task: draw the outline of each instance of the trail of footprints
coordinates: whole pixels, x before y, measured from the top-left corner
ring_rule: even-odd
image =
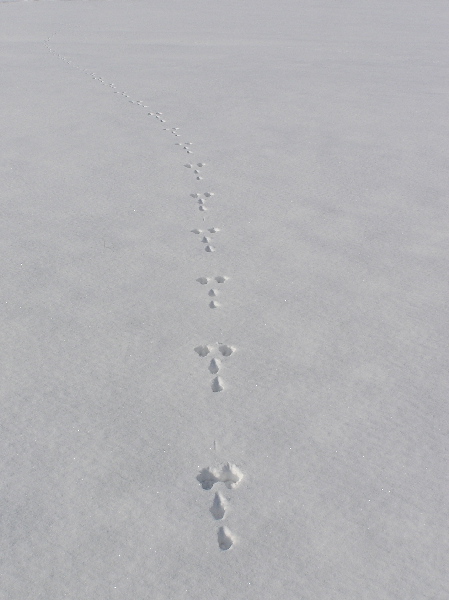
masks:
[[[222,521],[227,517],[230,501],[223,490],[228,490],[228,494],[241,483],[243,474],[235,464],[227,463],[218,467],[206,467],[198,474],[197,479],[204,490],[211,490],[216,485],[225,489],[216,491],[211,502],[210,513],[215,521]],[[210,378],[210,387],[212,394],[223,392],[226,388],[222,375],[228,360],[235,352],[237,348],[220,342],[197,346],[193,349],[200,358],[208,358],[208,371]],[[47,51],[63,62],[78,70],[128,103],[140,108],[149,109],[147,116],[162,124],[166,124],[166,119],[163,113],[150,107],[150,102],[132,97],[127,91],[118,89],[115,83],[107,81],[95,72],[81,67],[58,52],[50,46],[51,39],[56,33],[43,41]],[[221,288],[230,277],[223,275],[197,277],[196,281],[207,289],[208,303],[209,309],[218,309],[222,305],[217,299],[221,293]],[[196,183],[203,181],[205,162],[201,161],[195,162],[190,158],[194,155],[193,142],[189,141],[183,142],[177,140],[175,144],[187,155],[192,162],[184,163],[183,167],[191,172]],[[195,228],[191,230],[198,238],[205,252],[212,257],[216,250],[216,241],[220,228],[213,226],[206,227],[203,223],[202,228]],[[217,529],[217,540],[219,549],[225,551],[231,549],[237,539],[227,526],[223,525]],[[200,213],[205,213],[210,210],[214,193],[209,191],[189,193]],[[180,127],[163,126],[163,130],[176,138],[182,138]],[[207,216],[203,214],[202,219],[204,224]]]
[[[197,479],[204,490],[211,490],[215,484],[223,484],[229,491],[238,486],[244,476],[235,464],[227,463],[217,468],[205,468],[198,474]],[[216,491],[209,510],[213,518],[217,521],[222,521],[227,515],[229,505],[229,501],[222,491]],[[220,526],[217,532],[217,537],[218,545],[221,550],[228,550],[235,544],[235,537],[227,526]]]

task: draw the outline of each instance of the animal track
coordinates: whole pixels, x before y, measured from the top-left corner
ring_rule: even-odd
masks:
[[[126,91],[119,91],[115,83],[109,82],[97,73],[83,68],[56,51],[50,45],[53,35],[45,39],[44,44],[46,51],[73,68],[78,70],[95,82],[107,88],[127,106],[131,105],[151,110],[147,114],[162,124],[166,123],[163,113],[147,106],[144,100],[137,99]],[[213,377],[210,383],[212,392],[221,392],[225,386],[219,374],[222,368],[222,361],[228,358],[235,352],[235,348],[217,341],[216,344],[196,346],[193,350],[201,357],[205,357],[211,354],[208,370]],[[217,483],[222,483],[229,489],[235,488],[240,482],[243,476],[240,470],[235,465],[228,463],[220,467],[203,469],[197,478],[204,490],[210,489]],[[228,509],[228,500],[217,490],[209,510],[213,518],[218,522],[226,518]],[[224,551],[230,550],[237,540],[227,526],[223,525],[217,529],[217,539],[219,548]],[[191,230],[196,234],[201,235],[200,240],[206,252],[210,253],[215,251],[212,236],[221,230],[216,227],[211,227],[203,231],[199,229]],[[197,200],[198,210],[204,212],[208,210],[207,202],[215,195],[212,191],[201,193],[192,193],[191,196]],[[221,274],[214,277],[200,277],[196,280],[202,285],[210,284],[220,286],[229,279]],[[207,165],[203,162],[186,163],[185,168],[190,168],[197,181],[202,181],[203,168]],[[216,299],[219,294],[217,287],[212,287],[208,290],[209,304],[210,308],[216,308],[220,306]],[[192,160],[193,153],[192,142],[177,143],[189,156],[188,160]],[[179,127],[167,127],[162,128],[176,137],[181,137]]]
[[[195,352],[197,352],[199,356],[204,357],[208,355],[211,350],[209,346],[205,345],[203,346],[196,346],[198,347],[194,348]]]
[[[210,490],[215,484],[220,482],[225,484],[228,489],[233,489],[239,485],[243,477],[243,474],[239,468],[234,464],[228,462],[220,467],[214,468],[209,467],[205,468],[198,474],[197,479],[204,490]]]
[[[217,376],[211,381],[211,388],[213,392],[221,392],[224,388],[224,383],[221,377],[217,375],[218,372],[221,367],[221,359],[213,357],[209,365],[209,372]],[[235,348],[225,344],[217,343],[219,353],[226,358],[230,356],[235,352]],[[201,345],[194,348],[194,351],[201,357],[205,357],[214,350],[212,345]],[[210,304],[211,308],[219,306],[214,300]],[[216,306],[211,306],[213,302]]]
[[[117,91],[115,83],[109,83],[96,73],[87,69],[83,69],[78,65],[75,64],[70,60],[50,47],[50,37],[44,41],[44,45],[48,51],[50,53],[64,62],[88,76],[94,81],[96,81],[102,85],[109,87],[114,94],[118,94],[125,98],[129,99],[128,102],[137,106],[145,108],[149,108],[148,107],[143,100],[138,100],[132,99],[130,95],[125,91]],[[162,113],[153,111],[147,114],[150,116],[154,116],[159,122],[163,123],[167,122],[162,117]],[[172,128],[171,132],[180,137],[176,130],[180,128]]]
[[[201,180],[203,179],[200,175],[200,171],[199,169],[207,165],[205,164],[207,163],[200,162],[195,165],[188,163],[184,165],[187,168],[193,168],[197,180]],[[185,151],[186,150],[188,154],[192,154],[192,151],[191,151],[189,146],[184,146]]]
[[[218,359],[213,358],[210,363],[209,367],[209,371],[213,374],[217,374],[221,365],[221,363],[220,359],[216,358]]]
[[[215,520],[219,520],[223,519],[226,513],[227,506],[227,502],[225,498],[218,491],[215,495],[212,506],[211,505],[210,511]]]
[[[215,248],[210,244],[212,238],[206,235],[204,235],[201,239],[201,243],[207,244],[204,248],[206,252],[214,252]],[[219,228],[213,227],[206,230],[209,234],[214,234],[221,230],[217,229]],[[193,229],[192,233],[199,235],[198,234],[206,233],[203,230],[199,229]],[[199,202],[203,202],[200,198]]]
[[[223,391],[224,387],[223,382],[223,380],[218,376],[212,380],[211,386],[212,392],[219,392]]]
[[[219,350],[222,355],[228,357],[226,356],[230,356],[234,353],[235,349],[235,348],[232,347],[224,344],[220,346],[219,345]]]
[[[201,485],[204,490],[211,490],[216,483],[222,483],[230,490],[237,488],[243,477],[243,473],[235,464],[227,463],[219,467],[215,468],[208,467],[203,469],[197,476],[197,480]],[[220,491],[216,491],[211,506],[209,510],[214,520],[219,521],[223,520],[227,516],[228,506],[228,501]],[[219,548],[224,551],[228,550],[234,545],[236,538],[227,526],[223,525],[218,528],[217,535],[217,540]]]
[[[216,276],[215,278],[201,277],[197,278],[196,282],[198,282],[202,285],[207,285],[210,281],[214,281],[218,284],[222,284],[226,282],[228,278],[224,276]],[[208,297],[214,298],[219,295],[219,290],[215,289],[216,288],[211,288],[208,292]],[[209,308],[217,308],[221,305],[217,301],[213,300],[209,302]],[[201,233],[201,230],[194,230],[195,233]]]
[[[199,210],[202,211],[206,211],[207,207],[204,206],[206,201],[206,199],[211,198],[215,194],[211,192],[205,192],[204,194],[200,194],[200,193],[195,192],[190,194],[191,198],[197,199],[197,203],[199,204]],[[188,165],[185,165],[186,167],[191,168],[192,168],[192,164],[188,167]],[[200,197],[204,195],[204,198]]]
[[[218,539],[218,544],[220,549],[225,551],[231,548],[235,542],[234,536],[233,536],[228,527],[224,526],[219,528],[217,537]]]
[[[220,229],[215,227],[214,227],[207,229],[207,231],[212,234],[220,231]],[[193,228],[192,233],[199,234],[204,232],[204,230],[198,229],[194,229]]]
[[[203,285],[209,283],[213,278],[217,283],[221,284],[225,283],[228,279],[228,277],[224,276],[216,276],[215,278],[201,277],[200,277],[195,281],[197,281]]]

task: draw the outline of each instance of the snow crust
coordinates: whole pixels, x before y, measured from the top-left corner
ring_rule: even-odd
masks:
[[[449,12],[446,1],[324,0],[74,2],[2,2],[0,6],[0,76],[2,157],[0,167],[0,308],[2,419],[0,442],[1,596],[8,600],[227,600],[448,600],[448,473],[448,229],[449,121],[447,117]]]

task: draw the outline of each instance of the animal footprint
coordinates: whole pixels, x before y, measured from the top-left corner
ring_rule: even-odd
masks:
[[[224,390],[223,380],[219,377],[218,376],[214,378],[211,384],[212,393],[213,392],[220,392]]]
[[[209,371],[213,374],[217,374],[221,365],[221,363],[220,359],[216,358],[218,359],[213,358],[210,363],[209,367]]]
[[[235,348],[222,344],[224,345],[220,345],[219,348],[220,353],[224,356],[230,356],[234,353],[235,349]]]
[[[218,283],[221,284],[225,283],[228,279],[228,277],[224,276],[216,276],[215,278],[201,277],[196,280],[197,281],[203,285],[206,284],[213,279]]]
[[[227,463],[215,469],[210,467],[205,468],[198,474],[197,479],[204,490],[210,490],[217,483],[221,482],[225,484],[228,489],[234,489],[241,481],[243,477],[243,474],[235,464]]]
[[[232,547],[235,542],[234,538],[228,527],[224,526],[219,528],[217,537],[218,541],[219,548],[224,551],[228,550]]]
[[[206,230],[207,231],[212,234],[216,233],[220,231],[220,229],[216,227],[212,227]],[[195,234],[199,234],[204,233],[204,230],[198,229],[196,228],[190,231]]]
[[[211,350],[207,345],[201,345],[194,348],[194,350],[199,356],[204,357],[208,355]]]
[[[223,519],[226,513],[227,506],[227,502],[225,498],[218,491],[215,495],[212,506],[211,505],[210,511],[215,520],[219,520]]]

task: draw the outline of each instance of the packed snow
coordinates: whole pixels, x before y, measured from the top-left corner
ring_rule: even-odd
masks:
[[[1,264],[0,292],[2,405],[0,501],[0,596],[8,600],[445,600],[449,599],[449,424],[448,203],[449,159],[449,6],[446,0],[239,0],[73,1],[0,2]]]

